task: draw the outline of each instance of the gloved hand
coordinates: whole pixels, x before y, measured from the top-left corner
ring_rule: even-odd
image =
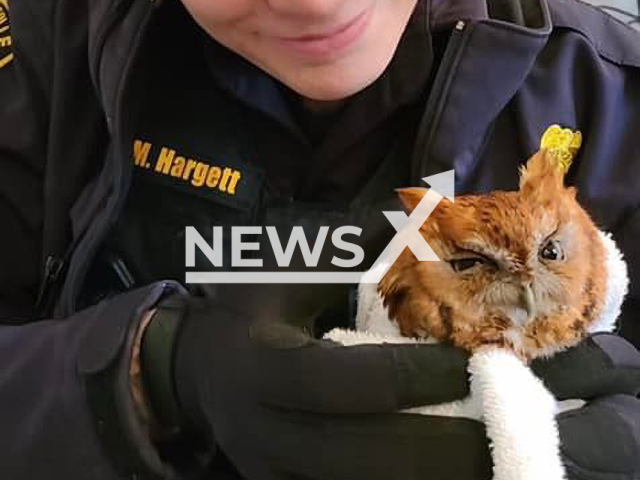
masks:
[[[608,395],[625,394],[635,396],[640,393],[640,352],[623,338],[613,334],[603,334],[592,335],[576,346],[547,359],[535,359],[531,365],[532,370],[542,379],[549,390],[560,400],[575,398],[587,400]]]
[[[549,359],[534,361],[531,366],[535,372],[558,399],[576,398],[590,400],[584,407],[564,412],[557,417],[561,442],[561,452],[569,479],[576,480],[587,478],[591,480],[634,480],[640,477],[640,399],[636,398],[640,390],[640,352],[626,340],[614,334],[597,334],[586,339],[578,345]]]
[[[581,408],[564,412],[557,416],[559,428],[562,458],[569,480],[635,480],[640,478],[640,399],[629,395],[612,395],[599,398],[589,402]]]
[[[467,394],[466,355],[450,347],[405,345],[342,347],[314,339],[293,325],[310,325],[318,305],[326,303],[327,295],[315,293],[306,286],[295,290],[265,285],[226,287],[208,300],[174,299],[173,308],[180,327],[172,373],[182,410],[196,430],[207,433],[210,443],[217,443],[249,480],[265,478],[345,479],[408,478],[490,478],[491,463],[482,425],[471,420],[391,414],[398,409],[461,398]],[[635,356],[606,355],[607,351],[632,353],[628,349],[620,350],[618,336],[609,342],[589,340],[549,360],[539,360],[532,366],[558,398],[575,398],[629,392],[636,383],[634,365],[620,364]],[[603,441],[602,435],[585,438],[575,433],[586,430],[629,431],[627,420],[612,412],[618,423],[602,424],[601,409],[584,408],[577,417],[562,414],[559,421],[565,459],[575,468],[586,468],[577,461]],[[608,478],[607,473],[633,467],[630,462],[613,464],[614,455],[595,479]],[[606,445],[620,449],[610,441]]]
[[[432,479],[480,480],[491,478],[491,461],[483,424],[467,419],[395,414],[400,409],[462,398],[468,394],[467,356],[459,350],[444,346],[386,345],[345,347],[312,338],[296,325],[307,324],[325,295],[308,287],[297,289],[260,285],[256,286],[224,286],[209,299],[200,301],[187,298],[173,299],[174,305],[165,305],[161,310],[173,309],[180,324],[174,347],[173,379],[181,412],[195,430],[203,433],[225,453],[243,476],[250,480],[300,479],[311,480],[417,480]]]

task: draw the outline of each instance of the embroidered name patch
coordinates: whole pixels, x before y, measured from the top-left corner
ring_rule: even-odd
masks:
[[[11,31],[9,13],[8,0],[0,0],[0,68],[1,68],[7,65],[12,61],[13,57],[12,48],[11,50],[12,42]]]
[[[140,173],[150,173],[150,178],[166,185],[204,197],[214,197],[229,205],[245,209],[250,208],[254,205],[259,197],[262,176],[257,170],[242,162],[236,160],[232,161],[219,162],[203,158],[196,158],[168,145],[158,145],[137,138],[133,144],[133,164]]]

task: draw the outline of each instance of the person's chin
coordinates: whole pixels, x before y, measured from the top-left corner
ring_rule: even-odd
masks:
[[[350,97],[365,89],[377,80],[385,70],[389,62],[389,59],[377,59],[374,63],[370,58],[367,64],[363,65],[356,62],[310,69],[299,72],[296,79],[289,82],[291,88],[302,96],[319,101],[335,101]]]

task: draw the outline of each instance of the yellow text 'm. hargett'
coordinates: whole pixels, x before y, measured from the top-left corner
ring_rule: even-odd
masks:
[[[148,169],[152,168],[157,173],[175,178],[190,183],[196,187],[207,187],[235,196],[237,187],[242,177],[242,172],[236,169],[214,165],[207,162],[192,159],[178,153],[173,149],[163,145],[153,165],[149,160],[149,154],[153,144],[139,140],[134,140],[134,162],[136,166]]]

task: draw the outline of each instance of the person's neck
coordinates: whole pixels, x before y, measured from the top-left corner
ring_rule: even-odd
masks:
[[[346,99],[325,101],[326,100],[315,100],[303,97],[302,97],[300,101],[304,109],[312,113],[325,114],[330,114],[339,111],[343,107],[347,100]]]

